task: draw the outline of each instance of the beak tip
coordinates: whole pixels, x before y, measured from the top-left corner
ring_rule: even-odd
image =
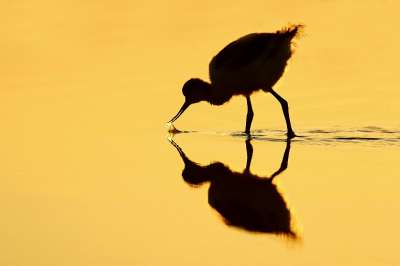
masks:
[[[187,109],[190,104],[188,104],[185,100],[185,102],[182,107],[174,118],[173,118],[165,125],[169,128],[174,121],[178,119],[183,112]]]

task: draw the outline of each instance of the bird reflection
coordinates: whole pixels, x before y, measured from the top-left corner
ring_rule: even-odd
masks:
[[[192,186],[200,186],[206,182],[210,182],[208,197],[209,204],[220,214],[227,225],[243,229],[252,232],[269,233],[286,237],[290,239],[295,239],[299,238],[293,227],[292,215],[289,208],[282,195],[273,182],[274,178],[284,171],[287,167],[290,149],[290,142],[288,140],[280,168],[269,177],[259,176],[251,173],[250,168],[253,152],[253,148],[249,140],[246,141],[247,160],[246,167],[242,172],[234,172],[226,165],[220,162],[214,162],[208,165],[203,166],[194,162],[189,159],[178,145],[169,137],[169,141],[175,146],[184,162],[185,167],[182,173],[183,179]]]

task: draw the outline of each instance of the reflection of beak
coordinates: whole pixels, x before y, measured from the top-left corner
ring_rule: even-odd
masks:
[[[173,138],[167,138],[170,142],[178,151],[182,157],[186,157],[182,150],[172,139]]]
[[[166,124],[169,125],[180,117],[184,111],[188,108],[190,104],[186,101],[185,102],[182,107],[174,118],[173,118]]]

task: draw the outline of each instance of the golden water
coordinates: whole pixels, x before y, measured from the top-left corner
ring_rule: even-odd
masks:
[[[400,22],[398,1],[311,1],[190,1],[120,1],[107,3],[95,1],[23,1],[3,3],[0,13],[1,55],[0,74],[0,265],[387,265],[399,265],[400,214],[399,177],[400,140],[399,39]],[[166,138],[165,123],[172,118],[183,104],[182,85],[191,77],[207,78],[208,61],[225,45],[241,36],[254,31],[275,31],[289,22],[305,22],[307,36],[301,43],[281,86],[276,91],[289,102],[293,129],[300,137],[292,139],[287,169],[274,178],[273,182],[290,211],[292,225],[298,237],[291,240],[275,233],[255,233],[226,224],[219,213],[209,204],[209,182],[197,187],[189,184],[181,177],[185,165],[179,152]],[[235,173],[242,173],[247,163],[246,138],[243,133],[247,108],[245,99],[239,96],[223,107],[212,107],[204,103],[191,106],[174,124],[180,131],[172,139],[192,162],[204,166],[220,161]],[[252,99],[255,114],[251,144],[254,150],[250,170],[254,175],[267,178],[280,168],[286,147],[284,118],[278,102],[269,95],[257,94]]]

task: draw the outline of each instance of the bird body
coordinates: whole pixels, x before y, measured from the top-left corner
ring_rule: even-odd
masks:
[[[272,87],[277,83],[284,73],[290,59],[293,53],[293,48],[294,44],[293,39],[302,35],[304,25],[290,25],[274,33],[254,33],[246,35],[230,43],[215,56],[212,59],[209,65],[209,71],[210,83],[196,78],[186,82],[182,90],[186,98],[185,103],[177,115],[166,125],[168,126],[179,117],[190,104],[196,103],[202,101],[206,101],[213,105],[221,105],[227,102],[235,95],[242,95],[247,98],[248,108],[248,114],[246,124],[246,133],[249,133],[253,114],[251,103],[249,98],[252,93],[261,89],[266,92],[270,92],[281,103],[288,128],[288,135],[295,136],[291,129],[289,116],[287,108],[287,102],[273,91]]]
[[[231,43],[227,46],[211,60],[209,67],[210,80],[213,90],[218,94],[250,96],[255,91],[265,88],[273,87],[283,74],[287,66],[287,62],[292,55],[291,42],[294,34],[287,34],[265,33],[254,33],[246,35]]]

